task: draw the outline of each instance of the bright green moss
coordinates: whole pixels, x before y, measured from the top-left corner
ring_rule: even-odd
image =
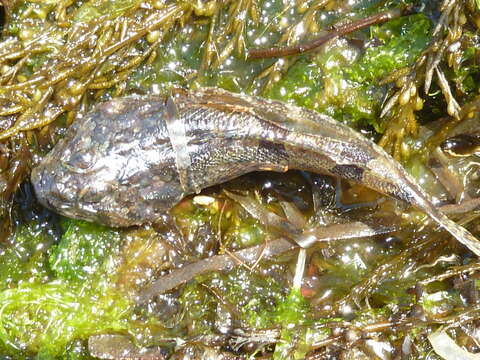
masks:
[[[26,284],[13,289],[0,292],[0,343],[9,353],[18,354],[23,351],[32,352],[48,355],[58,355],[64,353],[66,345],[75,339],[84,339],[92,334],[104,331],[125,331],[128,327],[125,316],[131,312],[131,303],[117,294],[103,280],[99,279],[81,285],[60,281],[51,282],[47,284]]]
[[[308,304],[304,297],[300,294],[300,290],[296,289],[292,289],[288,295],[279,294],[274,298],[275,302],[271,304],[274,308],[257,308],[255,303],[251,300],[247,306],[249,313],[249,322],[250,326],[264,328],[276,325],[280,325],[286,328],[290,328],[297,325],[301,325],[305,323],[307,319],[308,308]]]
[[[449,289],[450,290],[442,290],[429,293],[424,293],[418,302],[422,305],[423,309],[428,315],[433,317],[448,313],[453,311],[457,308],[462,306],[463,301],[459,292],[458,291]]]
[[[141,0],[92,0],[84,3],[77,11],[75,17],[75,22],[88,22],[101,17],[115,18],[121,15],[127,11],[138,6],[140,4]]]
[[[272,278],[263,276],[257,272],[240,267],[231,271],[228,275],[213,273],[200,277],[185,287],[180,300],[183,308],[187,310],[184,314],[183,322],[188,328],[189,337],[212,332],[215,323],[222,321],[221,314],[230,311],[229,307],[234,307],[239,320],[254,328],[271,326],[275,321],[272,315],[277,303],[283,299],[280,285]],[[228,301],[225,303],[219,302],[219,298],[211,295],[213,293]]]
[[[292,289],[284,301],[283,301],[277,305],[274,315],[275,322],[281,324],[286,327],[290,327],[296,325],[304,324],[307,318],[309,307],[307,302],[301,294],[299,289]]]
[[[315,102],[315,94],[319,92],[323,87],[322,85],[324,81],[322,71],[318,64],[310,62],[304,58],[295,63],[289,70],[271,89],[266,95],[271,98],[286,101],[293,102],[298,105],[313,109],[317,108],[319,106]]]
[[[7,248],[6,254],[2,256],[2,266],[10,270],[0,269],[0,274],[10,274],[10,279],[3,279],[4,284],[10,285],[19,279],[25,280],[16,287],[0,292],[0,345],[6,352],[17,355],[23,352],[36,352],[46,358],[63,353],[70,342],[76,339],[84,339],[92,334],[108,330],[115,331],[127,329],[127,323],[123,316],[131,311],[131,303],[113,289],[115,274],[113,266],[113,260],[120,243],[120,233],[104,227],[80,221],[64,220],[66,230],[58,245],[50,249],[50,257],[47,259],[47,251],[52,239],[43,232],[25,226],[16,233],[14,247]]]
[[[103,265],[106,268],[101,269],[108,273],[108,267],[107,260],[119,250],[121,239],[119,232],[113,230],[106,227],[82,221],[72,220],[68,219],[64,223],[66,230],[59,244],[52,248],[49,259],[51,268],[59,278],[71,280],[85,280],[90,275],[97,273]]]
[[[398,18],[378,27],[372,27],[372,38],[383,42],[383,45],[369,47],[359,61],[348,68],[346,72],[352,80],[362,83],[367,83],[371,84],[395,70],[411,65],[425,48],[428,44],[430,40],[430,22],[426,16],[421,14]]]
[[[288,71],[270,90],[265,96],[285,101],[293,102],[298,105],[326,113],[342,121],[354,126],[360,121],[366,121],[375,127],[376,131],[382,131],[378,120],[380,105],[385,92],[377,86],[380,79],[393,71],[412,64],[427,45],[430,39],[430,22],[423,14],[399,18],[381,26],[372,28],[372,37],[384,44],[377,46],[370,46],[363,55],[355,48],[345,43],[338,42],[335,47],[320,52],[311,59],[303,58],[290,67]]]
[[[28,225],[24,225],[18,228],[15,234],[11,239],[11,244],[0,244],[0,290],[15,286],[20,283],[38,283],[46,281],[49,279],[50,272],[48,268],[48,260],[47,251],[50,245],[53,241],[53,237],[44,230],[33,223]]]
[[[266,95],[273,98],[294,103],[332,116],[341,121],[346,122],[353,126],[361,120],[365,120],[374,123],[377,119],[382,92],[377,89],[370,89],[367,85],[348,79],[347,70],[358,59],[358,52],[348,45],[339,43],[336,47],[320,53],[314,57],[313,61],[301,60],[294,64],[284,76],[272,88]]]
[[[473,45],[462,51],[460,65],[458,68],[454,68],[455,80],[458,86],[462,92],[468,95],[473,95],[477,93],[480,87],[479,86],[478,78],[480,73],[480,67],[476,58],[478,55],[480,46],[478,36],[468,32],[466,35]]]
[[[281,326],[281,330],[280,341],[277,342],[273,358],[277,360],[289,358],[292,359],[304,359],[309,347],[308,341],[306,336],[307,328],[301,326],[307,322],[309,306],[307,302],[300,292],[300,289],[292,289],[286,298],[278,304],[273,314],[273,323]]]
[[[247,218],[240,220],[232,222],[224,234],[224,243],[231,247],[236,248],[244,248],[252,246],[257,245],[263,242],[265,238],[265,232],[263,228],[258,221],[248,216]]]

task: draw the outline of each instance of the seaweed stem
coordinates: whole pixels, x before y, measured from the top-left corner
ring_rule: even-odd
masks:
[[[255,59],[287,56],[296,55],[315,49],[331,40],[350,33],[376,24],[380,24],[401,16],[405,14],[405,9],[393,9],[363,18],[342,26],[337,29],[327,33],[308,43],[282,47],[276,47],[264,49],[252,49],[248,51],[248,59]]]
[[[234,257],[227,254],[217,255],[189,264],[155,280],[152,284],[140,292],[136,299],[137,304],[141,305],[147,302],[154,297],[171,290],[191,280],[195,277],[210,271],[226,271],[242,263],[255,263],[263,251],[265,259],[271,258],[299,247],[296,244],[285,238],[280,238],[267,243],[254,246],[234,252]],[[315,232],[317,242],[333,241],[345,239],[362,237],[370,235],[379,234],[391,231],[392,230],[383,226],[375,227],[357,222],[352,223],[336,224],[319,227],[320,231]]]

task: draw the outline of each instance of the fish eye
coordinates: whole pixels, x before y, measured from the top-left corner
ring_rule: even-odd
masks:
[[[93,157],[91,154],[85,153],[73,153],[68,163],[68,167],[72,169],[74,172],[74,169],[85,170],[86,170],[92,167],[94,162],[93,161]]]
[[[66,185],[66,183],[61,182],[57,182],[53,184],[53,189],[54,191],[52,195],[58,200],[65,203],[70,203],[74,201],[75,193],[75,189]]]
[[[78,200],[87,203],[96,203],[102,200],[103,196],[102,192],[89,185],[88,185],[79,191],[78,196]]]

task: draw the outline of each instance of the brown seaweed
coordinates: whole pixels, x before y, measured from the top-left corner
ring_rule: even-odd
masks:
[[[398,9],[393,10],[379,13],[341,26],[309,42],[302,44],[276,48],[256,49],[250,49],[248,52],[248,59],[253,59],[277,57],[281,57],[301,54],[315,49],[323,45],[327,42],[336,38],[375,24],[379,24],[398,17],[402,15],[402,11]]]

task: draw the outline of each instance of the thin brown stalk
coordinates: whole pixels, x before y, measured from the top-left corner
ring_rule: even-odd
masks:
[[[234,257],[227,254],[218,255],[189,264],[166,275],[161,277],[155,281],[138,295],[136,299],[137,304],[142,304],[148,301],[157,295],[167,292],[185,283],[202,274],[214,271],[227,271],[241,264],[251,264],[257,262],[260,255],[264,259],[269,259],[297,248],[296,244],[284,238],[279,239],[234,252]],[[363,231],[357,222],[353,227],[351,222],[344,224],[338,224],[322,227],[322,231],[315,232],[316,241],[320,242],[354,238],[368,236],[375,234],[385,233],[385,227],[380,226],[376,231],[370,226],[365,224]]]
[[[386,11],[358,20],[354,21],[326,34],[325,34],[314,40],[308,43],[291,46],[267,48],[268,49],[251,49],[248,53],[248,59],[255,59],[287,56],[296,55],[313,50],[331,40],[350,33],[376,24],[380,24],[403,15],[404,11],[397,9]]]

